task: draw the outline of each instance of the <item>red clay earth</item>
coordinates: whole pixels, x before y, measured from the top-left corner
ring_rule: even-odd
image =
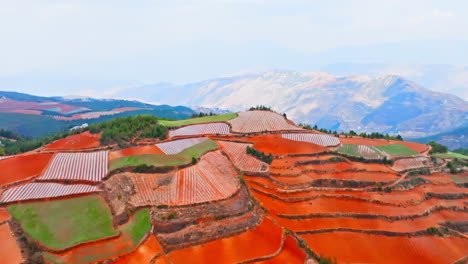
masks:
[[[2,263],[22,263],[23,259],[21,253],[21,251],[17,245],[15,237],[13,236],[8,224],[3,224],[1,225],[0,226],[0,237],[1,239],[0,254],[2,261]]]
[[[142,146],[132,147],[116,151],[111,152],[109,156],[110,160],[122,157],[129,156],[145,154],[165,154],[161,149],[154,145],[148,145],[146,146]]]
[[[1,208],[0,209],[0,224],[4,222],[9,220],[10,219],[10,215],[9,214],[5,209]]]
[[[339,263],[375,263],[384,264],[407,263],[420,263],[429,264],[452,263],[468,254],[467,242],[465,238],[455,237],[421,236],[413,237],[399,236],[393,237],[352,232],[334,232],[332,233],[323,233],[317,234],[301,235],[313,251],[320,255],[336,257]]]
[[[254,136],[242,138],[232,137],[219,137],[219,139],[224,139],[236,141],[246,142],[253,143],[253,148],[260,151],[277,156],[293,154],[310,154],[323,152],[329,149],[315,144],[304,142],[299,143],[294,141],[282,138],[281,134],[273,134],[269,135]],[[210,137],[214,139],[217,137]]]
[[[279,224],[284,227],[294,231],[307,231],[327,229],[345,228],[363,230],[375,230],[397,232],[413,232],[423,230],[425,230],[430,227],[436,227],[445,221],[458,221],[461,219],[467,219],[468,215],[468,212],[462,212],[446,210],[435,212],[427,216],[411,219],[393,221],[389,221],[382,219],[375,219],[336,217],[319,218],[299,219],[290,219],[278,217],[275,217]]]
[[[346,138],[344,137],[340,137],[339,139],[342,144],[367,145],[365,146],[378,146],[396,144],[401,144],[420,153],[426,151],[428,148],[428,146],[424,144],[420,143],[404,141],[397,141],[381,139],[370,139],[359,137],[351,137]]]
[[[398,178],[395,174],[391,173],[379,172],[357,171],[350,171],[348,172],[326,173],[316,173],[310,172],[299,174],[299,176],[269,176],[273,179],[279,182],[290,185],[301,184],[314,181],[314,180],[323,179],[351,180],[357,181],[380,182],[389,182]]]
[[[118,264],[143,264],[148,263],[158,254],[162,252],[162,248],[154,236],[150,235],[146,241],[141,245],[140,245],[136,251],[124,257],[113,263]]]
[[[282,251],[276,256],[270,259],[264,261],[254,262],[257,264],[286,264],[284,263],[291,264],[304,264],[307,256],[303,249],[298,246],[298,242],[291,235],[287,235],[284,243]]]
[[[99,140],[100,134],[92,134],[87,131],[82,133],[74,135],[55,141],[48,145],[43,148],[46,150],[74,150],[94,148],[100,146]]]
[[[230,263],[237,263],[261,257],[275,254],[280,248],[283,237],[283,231],[281,227],[276,224],[266,216],[261,224],[254,228],[238,235],[216,240],[199,245],[179,250],[174,251],[168,254],[169,259],[175,264],[206,263],[213,263],[214,260],[217,264]]]
[[[32,154],[28,154],[18,155],[4,160],[0,160],[1,175],[0,180],[0,185],[4,185],[26,180],[34,176],[41,174],[46,167],[52,157],[52,154],[43,154],[36,153]]]

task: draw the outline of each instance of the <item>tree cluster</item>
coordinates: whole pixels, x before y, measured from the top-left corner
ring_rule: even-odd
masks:
[[[430,152],[429,152],[430,154],[439,153],[447,153],[448,149],[447,147],[443,145],[433,141],[432,141],[428,143],[432,148]]]
[[[379,139],[395,140],[399,141],[403,141],[403,139],[401,135],[394,136],[390,136],[387,132],[387,134],[382,134],[377,132],[367,133],[363,132],[359,134],[352,130],[348,132],[338,132],[335,130],[328,130],[324,128],[320,128],[316,125],[312,126],[308,124],[298,124],[305,129],[312,130],[316,130],[324,133],[336,135],[335,136],[341,135],[350,136],[359,136],[364,138]]]
[[[218,115],[212,112],[208,113],[198,112],[200,113],[196,114],[198,113],[192,114],[191,118],[196,118],[209,116],[213,116]]]
[[[268,106],[260,105],[258,105],[254,107],[250,107],[249,110],[250,111],[258,110],[265,111],[272,111],[272,108]]]
[[[259,159],[268,164],[271,164],[272,160],[273,162],[273,157],[271,153],[267,155],[263,152],[256,150],[248,146],[247,145],[246,152],[246,153],[255,157]]]

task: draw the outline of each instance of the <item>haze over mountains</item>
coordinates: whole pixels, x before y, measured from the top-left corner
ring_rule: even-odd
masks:
[[[233,111],[241,111],[253,105],[270,105],[277,111],[287,113],[288,117],[299,123],[316,124],[320,127],[336,130],[377,131],[387,133],[398,133],[406,137],[421,137],[447,131],[468,124],[468,103],[457,96],[429,90],[411,81],[395,75],[387,75],[378,77],[360,76],[336,76],[325,73],[304,73],[288,71],[266,71],[268,72],[242,74],[230,77],[220,78],[184,85],[159,84],[123,89],[114,95],[118,97],[129,97],[134,98],[139,95],[144,95],[144,100],[175,105],[187,105],[226,109]]]

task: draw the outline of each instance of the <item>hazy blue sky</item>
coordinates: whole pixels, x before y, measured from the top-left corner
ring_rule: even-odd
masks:
[[[284,0],[216,0],[182,1],[175,0],[141,1],[116,1],[10,0],[0,0],[0,80],[9,85],[0,90],[16,88],[35,92],[38,88],[27,89],[16,84],[33,80],[64,80],[103,82],[116,81],[150,83],[164,82],[187,83],[245,70],[275,68],[302,71],[316,71],[326,69],[329,64],[352,63],[360,64],[376,63],[382,66],[378,71],[393,71],[417,75],[420,65],[449,65],[455,69],[456,83],[468,83],[468,12],[468,1],[396,0],[342,1]],[[40,85],[41,94],[62,94],[73,91]]]

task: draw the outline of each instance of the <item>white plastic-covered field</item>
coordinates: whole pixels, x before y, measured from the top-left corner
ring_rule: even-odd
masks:
[[[151,174],[135,176],[131,177],[135,188],[135,192],[130,201],[134,206],[157,205],[182,205],[195,204],[224,199],[234,194],[239,189],[239,182],[236,171],[227,158],[222,155],[219,151],[207,153],[196,165],[180,170],[175,173],[163,175],[159,174]]]
[[[169,137],[184,136],[209,135],[207,134],[229,134],[230,130],[229,126],[225,123],[217,122],[218,123],[213,123],[201,124],[191,125],[183,127],[173,130],[169,131]]]
[[[228,121],[232,126],[232,131],[240,133],[249,133],[269,131],[299,130],[303,129],[286,122],[288,121],[280,114],[269,111],[247,111],[238,113],[238,117]]]
[[[414,157],[416,158],[411,158],[399,159],[395,161],[393,165],[393,169],[397,171],[403,171],[413,169],[417,169],[426,167],[424,163],[429,159],[425,157]]]
[[[181,152],[187,148],[191,147],[202,142],[206,141],[208,138],[204,137],[199,137],[201,138],[192,138],[175,140],[156,144],[157,147],[161,149],[164,153],[169,155],[174,154],[180,153]]]
[[[333,136],[321,134],[305,133],[290,133],[288,134],[282,134],[283,138],[292,140],[296,141],[307,142],[319,145],[326,147],[336,146],[340,144],[340,142],[338,138]]]
[[[245,172],[267,172],[269,167],[267,163],[261,161],[250,155],[246,154],[246,150],[247,146],[252,147],[253,144],[243,143],[230,142],[226,141],[217,141],[222,146],[224,151],[228,154],[231,160],[238,169]]]
[[[0,203],[6,203],[19,201],[32,200],[60,197],[79,194],[92,193],[100,191],[98,187],[92,185],[80,184],[73,184],[69,185],[56,183],[30,183],[13,188],[9,189],[5,191],[0,199]]]
[[[49,166],[43,175],[38,180],[64,180],[87,181],[95,182],[100,181],[105,177],[108,172],[108,151],[97,151],[99,152],[81,153],[59,153],[54,156]]]

